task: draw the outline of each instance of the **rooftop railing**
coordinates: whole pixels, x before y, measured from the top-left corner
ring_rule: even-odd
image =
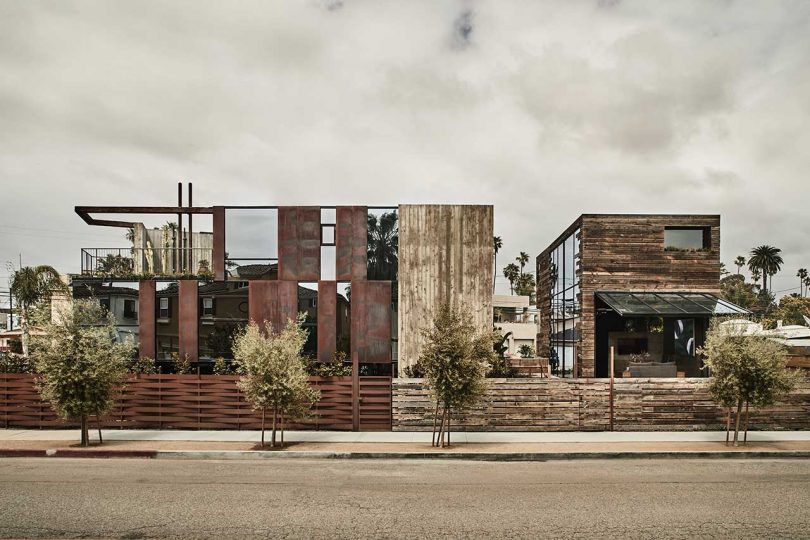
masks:
[[[207,276],[212,273],[212,249],[204,247],[182,248],[81,248],[81,272],[83,276],[102,277],[119,277],[124,278],[158,276],[194,275]]]

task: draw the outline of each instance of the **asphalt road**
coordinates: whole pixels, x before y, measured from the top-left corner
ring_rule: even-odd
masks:
[[[727,538],[810,538],[810,460],[629,460],[513,463],[441,461],[180,461],[73,459],[18,459],[0,459],[0,537],[171,538],[353,538],[366,537],[439,538],[452,537],[535,538]]]

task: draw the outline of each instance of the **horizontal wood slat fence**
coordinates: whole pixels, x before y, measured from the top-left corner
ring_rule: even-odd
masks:
[[[236,385],[237,375],[172,375],[156,374],[132,376],[117,397],[115,408],[109,415],[102,417],[102,425],[107,428],[197,429],[259,429],[261,425],[261,413],[251,409]],[[36,428],[69,427],[75,426],[59,419],[47,403],[42,401],[35,387],[34,375],[0,373],[0,427]],[[325,377],[311,376],[310,384],[321,391],[321,400],[312,407],[312,416],[286,425],[291,429],[352,430],[353,424],[352,389],[352,377]],[[365,429],[391,429],[391,377],[359,377],[359,385],[361,426]]]
[[[487,391],[480,405],[452,418],[452,428],[458,431],[595,431],[608,430],[610,425],[610,402],[609,379],[551,379],[525,378],[521,379],[489,379]],[[633,431],[696,430],[723,429],[725,422],[725,411],[714,404],[706,390],[707,379],[636,378],[614,380],[614,430]],[[393,379],[393,431],[428,431],[432,429],[434,406],[420,379]],[[802,382],[784,401],[771,408],[751,412],[751,429],[810,430],[810,380]]]

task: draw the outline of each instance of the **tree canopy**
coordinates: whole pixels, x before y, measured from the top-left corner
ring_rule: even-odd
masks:
[[[267,409],[272,410],[272,425],[271,446],[275,446],[277,425],[280,419],[282,433],[281,442],[283,446],[284,420],[306,415],[313,403],[320,399],[320,393],[309,386],[306,359],[301,355],[309,333],[301,327],[305,317],[301,313],[296,321],[290,320],[281,330],[276,330],[268,323],[261,327],[253,321],[235,337],[233,349],[234,359],[240,378],[237,384],[254,409],[262,411],[262,430],[261,441],[264,446],[265,418]]]
[[[466,308],[455,308],[446,303],[439,306],[436,311],[431,325],[422,332],[425,342],[419,358],[419,363],[423,370],[426,386],[436,402],[436,409],[434,419],[434,445],[444,445],[446,430],[449,441],[450,416],[454,410],[458,411],[475,404],[483,393],[485,388],[485,378],[495,354],[493,348],[494,334],[490,331],[480,330],[473,322],[471,311]],[[436,421],[441,408],[441,422],[438,427],[440,437],[436,438]]]
[[[81,444],[89,445],[87,418],[92,415],[100,416],[109,411],[114,403],[115,392],[126,376],[129,362],[136,355],[136,347],[132,340],[119,341],[114,317],[94,299],[80,299],[58,309],[54,321],[45,327],[45,334],[34,339],[33,358],[39,375],[38,388],[44,400],[48,401],[59,416],[68,420],[78,420],[81,425]]]

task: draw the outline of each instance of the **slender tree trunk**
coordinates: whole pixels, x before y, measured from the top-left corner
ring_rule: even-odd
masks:
[[[450,446],[450,427],[452,423],[453,417],[453,410],[451,409],[447,409],[447,446]]]
[[[261,433],[261,446],[264,447],[265,445],[265,425],[266,407],[262,407]]]
[[[726,423],[726,446],[728,446],[730,441],[730,437],[731,417],[731,408],[727,406]]]
[[[497,251],[494,255],[494,263],[493,284],[493,295],[495,292],[496,285],[497,271]]]
[[[747,446],[747,436],[749,421],[749,401],[746,400],[745,405],[745,414],[744,429],[744,433],[743,444]]]
[[[80,421],[81,437],[81,446],[85,447],[89,446],[89,438],[87,416],[82,414]]]
[[[275,447],[276,443],[276,430],[278,410],[277,406],[274,405],[273,410],[272,426],[271,439],[271,447]]]
[[[733,446],[735,447],[739,446],[739,439],[738,434],[739,436],[740,422],[742,409],[743,399],[738,399],[736,412],[735,423],[735,428],[733,442]]]
[[[443,437],[445,417],[444,417],[443,410],[439,418],[439,426],[436,438],[435,446],[440,447]]]
[[[30,335],[30,331],[28,321],[28,310],[26,306],[22,304],[20,313],[21,317],[20,317],[22,336],[22,343],[23,355],[26,359],[29,357]]]
[[[283,448],[284,446],[284,442],[285,420],[285,416],[283,412],[283,410],[280,415],[281,432],[280,435],[280,447]]]
[[[442,442],[441,447],[444,448],[445,446],[445,441],[444,437],[446,432],[447,418],[447,403],[445,403],[444,406],[444,411],[442,411]]]
[[[436,447],[436,432],[438,417],[439,404],[439,400],[437,398],[436,405],[434,411],[433,423],[432,440],[432,446]]]
[[[101,419],[100,414],[97,410],[96,416],[97,420],[97,426],[99,441],[99,445],[103,444]]]

